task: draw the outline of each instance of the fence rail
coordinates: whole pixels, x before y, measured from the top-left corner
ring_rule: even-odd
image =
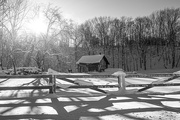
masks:
[[[103,92],[103,91],[98,88],[112,88],[117,87],[120,89],[122,89],[123,87],[124,91],[126,87],[144,87],[144,88],[137,90],[140,92],[156,86],[180,86],[180,83],[166,83],[165,85],[165,82],[167,82],[176,78],[180,77],[180,75],[178,74],[160,73],[162,74],[125,74],[124,72],[120,71],[119,70],[118,74],[106,75],[71,75],[73,74],[62,75],[56,74],[58,75],[8,75],[0,76],[1,79],[4,78],[8,79],[13,78],[48,78],[48,84],[43,86],[14,86],[8,87],[0,86],[0,90],[12,90],[31,89],[49,89],[49,93],[51,94],[56,92],[56,89],[63,88],[61,87],[56,85],[56,78],[63,80],[67,82],[73,83],[76,85],[73,85],[66,88],[89,88]],[[117,78],[118,84],[116,85],[80,85],[74,81],[67,78]],[[143,84],[137,84],[125,85],[125,78],[136,77],[140,77],[158,79],[153,77],[170,77],[163,81],[163,83],[157,84],[159,83]]]
[[[53,75],[0,75],[0,78],[49,78]]]
[[[48,80],[49,80],[47,85],[39,86],[14,86],[8,87],[0,86],[0,90],[15,90],[30,89],[49,89],[49,92],[50,94],[55,92],[55,88],[54,83],[55,85],[53,78],[55,78],[51,75],[3,75],[3,76],[1,75],[0,77],[1,79],[6,78],[6,79],[15,78],[48,78]],[[15,79],[17,80],[19,79]]]
[[[125,86],[127,87],[154,87],[157,86],[155,87],[162,86],[180,86],[180,83],[169,83],[165,84],[133,84]],[[73,85],[65,88],[116,88],[120,86],[118,85],[78,85],[80,86],[76,85]],[[57,86],[55,87],[58,89],[59,89],[63,87]]]
[[[126,78],[135,77],[142,77],[146,78],[157,77],[167,77],[176,76],[180,77],[180,74],[165,73],[153,73],[151,74],[128,74],[124,77]],[[58,78],[117,78],[117,76],[111,75],[54,75]]]
[[[96,89],[96,90],[100,88],[113,88],[118,87],[120,92],[128,91],[126,89],[126,87],[144,87],[139,89],[138,88],[137,92],[141,92],[151,88],[153,87],[164,86],[180,86],[180,83],[165,83],[167,82],[177,78],[180,77],[180,74],[164,73],[160,73],[142,74],[125,74],[124,72],[120,71],[117,72],[111,75],[56,75],[56,78],[58,78],[67,82],[70,82],[75,84],[77,85],[67,86],[56,86],[57,89],[62,88],[85,88]],[[76,83],[74,83],[76,82],[67,78],[117,78],[118,84],[116,85],[80,85]],[[130,77],[134,77],[149,78],[158,80],[148,84],[136,84],[126,85],[125,82],[125,78],[132,78]],[[162,81],[160,82],[162,83],[157,83],[159,82],[157,77],[168,77],[168,78]],[[104,92],[105,94],[105,91]]]

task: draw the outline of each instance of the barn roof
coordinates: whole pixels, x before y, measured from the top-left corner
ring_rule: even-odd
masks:
[[[83,63],[88,64],[95,63],[99,63],[102,59],[106,59],[105,60],[107,63],[108,65],[109,63],[106,57],[104,56],[106,55],[86,55],[88,56],[82,56],[76,63],[76,64]]]

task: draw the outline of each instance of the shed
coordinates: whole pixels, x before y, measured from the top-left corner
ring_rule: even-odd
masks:
[[[106,57],[104,57],[106,56],[101,54],[99,55],[92,55],[82,56],[76,63],[78,68],[78,72],[84,72],[97,71],[99,72],[103,71],[108,68],[109,63]]]

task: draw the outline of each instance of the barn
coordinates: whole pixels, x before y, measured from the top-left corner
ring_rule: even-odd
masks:
[[[103,71],[108,68],[109,63],[110,64],[105,56],[106,55],[101,54],[99,55],[91,55],[83,56],[76,62],[77,66],[78,72],[87,72],[96,71],[100,72]]]

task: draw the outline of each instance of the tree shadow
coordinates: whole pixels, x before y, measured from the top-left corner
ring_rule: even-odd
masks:
[[[7,98],[0,98],[0,120],[8,119],[37,119],[42,120],[46,119],[63,120],[78,120],[83,117],[90,117],[94,119],[99,120],[101,116],[115,115],[116,114],[124,117],[127,119],[144,120],[144,118],[128,115],[131,113],[143,112],[164,111],[168,111],[172,112],[179,113],[180,107],[171,107],[166,105],[161,102],[163,101],[176,102],[180,102],[180,98],[175,98],[164,96],[169,94],[162,95],[154,94],[140,94],[118,95],[120,96],[114,95],[99,94],[93,95],[83,95],[84,93],[78,95],[69,91],[66,93],[59,90],[57,94],[46,95],[48,93],[40,89],[36,90],[32,90],[28,96],[21,96],[20,99],[18,94],[20,90],[15,91]],[[116,105],[120,105],[126,102],[130,104],[134,102],[148,104],[148,105],[159,106],[157,107],[152,107],[138,108],[133,106],[127,109],[116,109],[113,107],[120,107]],[[39,78],[27,83],[21,86],[28,86],[30,85],[35,86],[39,86],[44,85]],[[24,107],[28,107],[28,111],[24,114],[8,114],[11,112],[18,109]],[[41,107],[49,107],[45,109],[52,109],[56,111],[56,114],[47,113],[41,112]],[[179,95],[179,92],[175,92],[170,95]],[[45,82],[48,83],[48,79],[44,79]],[[67,81],[73,83],[75,81],[66,80]],[[128,99],[118,99],[124,97]],[[38,100],[43,100],[43,102],[38,102]],[[35,96],[36,92],[38,96]],[[48,99],[50,101],[45,101]],[[69,96],[66,94],[70,94]],[[70,110],[67,108],[71,108]],[[108,108],[114,108],[113,109]]]
[[[127,95],[119,96],[111,95],[81,96],[83,95],[77,96],[62,96],[59,94],[55,94],[50,96],[49,95],[45,96],[34,97],[14,98],[6,98],[0,99],[0,101],[19,100],[20,102],[16,103],[10,102],[12,103],[0,104],[0,114],[1,114],[0,118],[1,120],[6,119],[32,119],[38,119],[42,120],[44,119],[65,120],[78,120],[83,117],[92,117],[93,119],[100,120],[100,116],[105,116],[117,114],[126,118],[126,119],[143,120],[146,118],[142,118],[135,116],[128,115],[131,113],[138,112],[146,112],[161,111],[161,110],[179,113],[180,109],[180,108],[175,107],[177,108],[167,106],[163,104],[162,105],[162,101],[169,101],[171,102],[176,101],[180,101],[180,99],[178,98],[173,98],[166,96],[160,95],[162,96],[156,95],[141,94],[133,95]],[[126,109],[117,109],[111,110],[106,108],[114,107],[116,103],[120,103],[119,106],[122,103],[127,103],[131,104],[132,102],[145,103],[156,106],[159,106],[157,107],[153,107],[137,108],[133,106],[132,108]],[[35,109],[33,108],[40,109],[39,106],[47,106],[54,109],[56,112],[56,114],[44,113],[40,110],[35,114],[29,114]],[[20,108],[21,107],[29,107],[29,113],[16,115],[6,115],[7,113],[12,111],[13,110]],[[36,102],[40,99],[44,101],[45,102]],[[120,98],[128,98],[126,99],[118,99]],[[71,109],[72,106],[76,108]],[[93,110],[100,110],[98,111],[91,111]],[[67,109],[69,106],[70,110]],[[3,108],[7,108],[5,109],[3,111]],[[172,94],[175,95],[177,94]]]
[[[7,96],[4,97],[12,97],[10,98],[14,97],[16,98],[17,97],[28,97],[41,96],[48,93],[49,91],[50,90],[40,89],[20,89],[16,90],[3,90],[6,91],[11,91],[11,94]],[[49,80],[45,78],[35,78],[35,79],[27,83],[24,83],[23,85],[23,82],[21,86],[20,84],[20,88],[22,85],[22,87],[27,86],[40,86],[47,85]]]
[[[5,82],[9,80],[9,78],[6,79],[1,81],[0,80],[0,84]]]
[[[105,116],[114,114],[118,114],[127,118],[132,119],[144,120],[144,118],[138,118],[127,115],[128,113],[137,112],[146,112],[162,110],[170,111],[175,112],[179,112],[180,110],[180,108],[173,108],[163,105],[160,100],[151,100],[151,96],[145,95],[137,95],[139,96],[133,95],[126,95],[122,97],[126,97],[131,98],[127,100],[117,100],[109,101],[111,100],[109,99],[116,98],[118,97],[113,95],[109,95],[105,97],[104,98],[99,100],[100,101],[92,102],[88,102],[82,101],[82,102],[78,104],[76,103],[77,106],[80,106],[82,104],[87,104],[87,106],[83,107],[80,108],[82,109],[78,109],[70,113],[72,115],[77,115],[81,113],[83,111],[88,111],[93,108],[98,110],[98,109],[103,111],[95,112],[87,112],[83,113],[83,116],[97,116],[95,117],[101,116]],[[135,102],[142,102],[161,107],[162,108],[143,108],[139,109],[135,108],[129,109],[123,109],[119,110],[119,109],[114,111],[108,110],[105,108],[112,107],[114,103],[122,103],[124,102],[130,102],[128,103]],[[167,101],[177,101],[177,99],[169,98],[164,99]],[[150,99],[148,101],[147,99],[145,100],[139,99],[139,97],[145,97]],[[77,119],[81,116],[77,116],[76,119]],[[159,97],[158,97],[156,98],[161,98]],[[121,97],[123,96],[119,96]]]

